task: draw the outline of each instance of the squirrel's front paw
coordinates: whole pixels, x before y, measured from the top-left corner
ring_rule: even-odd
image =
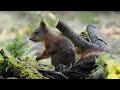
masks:
[[[38,57],[40,56],[36,57],[36,59],[37,61],[42,60],[42,57]]]

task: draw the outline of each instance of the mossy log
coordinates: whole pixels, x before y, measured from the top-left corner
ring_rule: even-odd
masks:
[[[34,73],[31,69],[27,68],[26,67],[22,65],[18,62],[17,61],[15,58],[7,56],[4,51],[2,48],[0,51],[0,76],[4,77],[2,78],[15,77],[19,79],[41,79],[45,77],[42,77],[42,74],[41,76]]]

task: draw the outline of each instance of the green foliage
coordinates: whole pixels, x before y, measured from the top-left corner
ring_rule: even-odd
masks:
[[[102,73],[102,76],[106,79],[120,79],[120,61],[115,59],[112,59],[109,54],[107,54],[103,53],[103,55],[102,53],[96,61],[96,63],[98,66],[97,70],[92,71],[94,72],[93,74],[95,77],[98,73]]]
[[[27,64],[27,67],[31,68],[31,70],[35,71],[34,68],[36,69],[48,71],[49,69],[49,71],[53,71],[55,69],[53,65],[52,67],[51,63],[50,65],[48,64],[49,65],[45,64],[44,63],[43,61],[45,60],[38,61],[40,62],[36,61],[36,57],[34,56],[23,56],[20,61],[21,61],[22,65],[26,66]],[[48,60],[47,59],[47,61],[48,61]]]
[[[10,41],[7,43],[1,42],[0,40],[0,45],[4,50],[5,55],[8,56],[8,59],[3,58],[4,56],[3,57],[1,53],[0,56],[0,75],[6,78],[9,77],[15,77],[21,79],[39,79],[44,78],[38,71],[37,69],[46,70],[48,69],[49,70],[52,68],[48,66],[48,67],[45,65],[43,65],[37,62],[35,58],[37,57],[33,56],[29,56],[31,55],[25,53],[26,51],[27,49],[28,51],[28,45],[24,43],[23,38],[18,35],[14,40]]]
[[[5,49],[9,51],[12,56],[16,58],[20,58],[21,56],[25,54],[25,52],[28,48],[28,45],[24,43],[24,42],[20,36],[18,35],[14,40],[6,44],[1,42],[0,45],[2,45]]]
[[[43,78],[41,74],[37,74],[34,68],[34,70],[33,70],[30,68],[22,65],[21,61],[17,60],[16,58],[10,57],[7,59],[3,59],[1,55],[0,56],[0,75],[6,77],[15,77],[21,79],[39,79]]]
[[[114,60],[113,59],[106,61],[106,63],[107,64],[104,68],[103,71],[104,69],[104,74],[103,72],[104,77],[106,77],[108,79],[120,79],[120,62],[118,60]]]

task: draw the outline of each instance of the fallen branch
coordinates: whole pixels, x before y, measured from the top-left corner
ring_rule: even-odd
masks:
[[[67,69],[63,71],[58,72],[56,71],[50,71],[38,70],[43,76],[48,78],[51,79],[89,79],[93,77],[91,76],[90,75],[92,70],[96,68],[97,66],[96,64],[95,66],[95,61],[93,60],[88,60],[90,61],[87,60],[85,61],[84,61],[81,63],[74,66],[69,69]]]
[[[40,75],[42,76],[38,75],[29,68],[25,68],[27,67],[22,65],[23,64],[18,63],[16,58],[8,57],[8,54],[7,56],[3,49],[1,49],[0,52],[0,54],[3,58],[3,60],[0,60],[0,72],[1,78],[4,77],[2,78],[15,77],[19,79],[40,79],[44,78],[42,75]]]
[[[80,36],[73,32],[73,31],[66,23],[59,19],[58,19],[55,25],[55,27],[63,33],[63,35],[64,35],[70,39],[74,44],[80,48],[82,52],[85,50],[93,48],[91,49],[103,49],[105,51],[109,51],[107,49],[103,48],[102,48],[98,45],[94,44],[96,43],[91,43],[87,41]],[[90,29],[94,29],[95,28],[89,28],[92,26],[88,25],[87,30],[88,32],[92,30]],[[96,30],[93,30],[94,31]],[[97,33],[97,30],[96,31]],[[90,36],[90,33],[89,34]]]
[[[107,52],[108,51],[110,50],[107,48],[107,44],[105,42],[102,38],[99,31],[95,25],[88,25],[86,29],[87,32],[90,38],[92,43],[97,45],[98,47],[99,45],[99,49],[100,48]]]

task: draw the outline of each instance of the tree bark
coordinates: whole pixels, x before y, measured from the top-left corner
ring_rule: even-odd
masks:
[[[102,38],[99,31],[96,26],[91,24],[92,25],[88,25],[86,29],[87,32],[90,38],[92,43],[97,45],[97,46],[105,51],[109,51],[108,47],[107,49],[107,44],[105,42]]]

